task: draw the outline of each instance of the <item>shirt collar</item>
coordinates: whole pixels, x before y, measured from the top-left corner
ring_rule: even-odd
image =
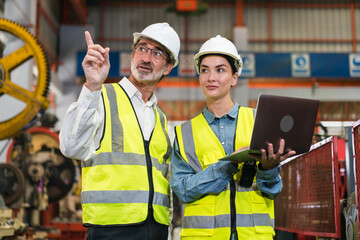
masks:
[[[239,106],[236,102],[233,107],[231,109],[225,116],[230,119],[235,119],[237,117]],[[206,107],[203,114],[206,120],[210,125],[215,119],[216,118],[214,114],[209,111],[207,107]]]
[[[228,116],[233,119],[235,119],[237,117],[239,109],[239,106],[236,102],[230,111],[229,110]]]
[[[143,102],[141,93],[125,76],[119,83],[123,88],[131,100],[134,97],[136,97],[140,99]],[[153,105],[156,106],[157,102],[157,98],[155,94],[156,93],[153,93],[147,103],[144,103],[148,106],[149,106]]]

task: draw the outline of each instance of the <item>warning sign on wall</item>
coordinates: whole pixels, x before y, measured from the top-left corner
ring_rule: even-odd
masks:
[[[310,61],[309,54],[293,54],[291,55],[292,61],[292,76],[297,77],[309,77],[310,75]]]
[[[360,75],[360,54],[358,54],[352,53],[354,54],[349,54],[349,56],[350,76],[355,77],[359,77]]]

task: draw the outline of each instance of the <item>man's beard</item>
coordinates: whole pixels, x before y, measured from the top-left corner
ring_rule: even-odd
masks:
[[[166,69],[166,66],[162,69],[157,72],[155,72],[153,67],[152,67],[150,63],[145,63],[143,62],[139,64],[136,67],[132,60],[131,65],[131,72],[135,79],[136,79],[140,82],[156,82],[160,80],[164,73]],[[151,72],[139,70],[138,67],[141,65],[145,66],[151,69]]]

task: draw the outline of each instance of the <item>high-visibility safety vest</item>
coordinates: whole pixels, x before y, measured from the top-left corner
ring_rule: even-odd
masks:
[[[241,178],[241,169],[244,164],[239,164],[240,171],[233,178],[222,192],[218,194],[208,194],[197,200],[185,204],[183,223],[181,234],[182,239],[194,239],[198,240],[207,239],[230,239],[231,232],[237,232],[238,239],[254,239],[261,240],[272,239],[275,234],[274,229],[274,207],[273,200],[263,197],[262,193],[258,190],[255,183],[251,188],[245,188],[238,185]],[[196,173],[206,168],[217,161],[226,154],[220,142],[202,114],[189,121],[176,127],[176,135],[179,145],[180,154]],[[240,106],[238,114],[237,125],[235,136],[235,149],[244,146],[250,145],[251,136],[254,122],[254,118],[253,109]],[[256,177],[253,181],[256,183]]]
[[[149,214],[153,214],[155,220],[160,224],[169,225],[170,187],[166,178],[171,154],[171,144],[168,136],[167,121],[164,114],[157,107],[155,113],[155,125],[148,146],[144,140],[134,109],[128,96],[119,84],[103,84],[102,94],[105,110],[105,124],[103,136],[99,148],[93,158],[82,162],[82,191],[81,195],[83,224],[87,226],[92,225],[129,225],[144,222]]]

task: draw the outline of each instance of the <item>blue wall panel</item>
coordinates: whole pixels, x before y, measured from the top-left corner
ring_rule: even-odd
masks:
[[[240,56],[253,55],[253,61],[254,61],[248,69],[246,63],[244,65],[243,73],[248,72],[254,73],[249,77],[278,78],[285,78],[296,77],[298,76],[293,76],[295,68],[303,67],[297,62],[292,60],[292,56],[295,60],[300,58],[294,56],[306,56],[301,60],[305,60],[307,64],[304,71],[308,71],[308,77],[329,78],[336,77],[338,78],[359,77],[360,73],[360,53],[355,53],[351,54],[347,53],[293,53],[240,53]],[[111,68],[109,73],[109,77],[120,77],[120,56],[121,52],[110,52],[110,56]],[[77,76],[84,76],[84,73],[81,64],[86,52],[78,52],[77,71]],[[197,77],[196,71],[192,76],[180,76],[179,65],[171,71],[169,75],[171,77]],[[244,75],[240,77],[248,77]]]

